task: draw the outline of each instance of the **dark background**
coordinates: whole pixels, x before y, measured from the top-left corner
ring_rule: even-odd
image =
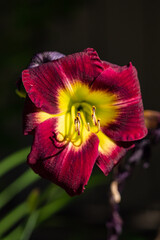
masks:
[[[160,92],[160,1],[148,1],[140,0],[130,1],[126,0],[122,1],[116,0],[111,1],[107,0],[88,0],[84,1],[68,0],[47,0],[9,1],[0,1],[0,23],[1,27],[0,34],[0,72],[1,76],[0,101],[0,134],[1,138],[0,151],[0,158],[31,144],[31,137],[23,137],[21,124],[22,120],[23,100],[18,97],[15,93],[16,83],[23,69],[26,68],[31,58],[35,53],[45,51],[57,51],[68,54],[80,51],[88,47],[93,47],[98,53],[100,58],[120,65],[124,65],[131,61],[136,67],[138,71],[144,105],[145,109],[159,110]],[[160,217],[160,193],[159,188],[160,176],[159,172],[160,168],[159,156],[160,156],[159,146],[155,146],[153,150],[150,169],[144,170],[141,166],[137,167],[132,177],[127,183],[122,202],[122,211],[125,218],[130,214],[133,216],[132,221],[129,226],[136,231],[155,231],[158,227]],[[91,230],[89,233],[89,240],[96,230],[92,228],[91,219],[99,219],[93,223],[97,226],[97,230],[102,236],[94,239],[105,239],[105,222],[106,216],[102,206],[105,202],[100,191],[96,189],[97,193],[92,192],[88,198],[82,197],[78,204],[73,207],[74,214],[71,218],[66,211],[67,218],[80,219],[76,231],[82,232],[81,238],[86,227],[83,222],[86,217],[86,209],[88,209],[88,220]],[[67,235],[70,231],[74,235],[75,228],[64,224],[67,229]],[[140,223],[133,215],[137,212],[142,214]],[[157,215],[152,218],[148,215],[143,214],[153,214],[154,211]],[[59,237],[53,239],[65,239],[64,235],[62,238],[60,233]],[[81,213],[78,210],[80,204]],[[148,219],[144,225],[144,219]]]

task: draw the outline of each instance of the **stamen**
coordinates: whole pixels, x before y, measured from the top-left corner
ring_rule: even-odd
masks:
[[[97,125],[97,120],[95,112],[96,108],[95,106],[92,106],[92,113],[93,111],[92,116],[93,124],[96,125]]]
[[[78,135],[80,135],[80,121],[78,116],[77,116],[74,121],[75,127],[75,131],[78,131]]]
[[[97,122],[98,132],[100,131],[100,120],[99,118]]]
[[[76,117],[74,121],[75,126],[75,130],[77,133],[78,129],[78,121]]]
[[[97,120],[95,114],[93,112],[92,116],[93,124],[96,125],[97,125]]]
[[[92,106],[92,110],[95,115],[95,113],[96,107],[94,106]]]
[[[80,120],[81,119],[81,115],[80,112],[77,112],[77,116]]]
[[[88,121],[87,126],[87,130],[90,131],[90,123]]]
[[[78,117],[77,118],[77,123],[78,131],[78,135],[80,135],[80,121]]]

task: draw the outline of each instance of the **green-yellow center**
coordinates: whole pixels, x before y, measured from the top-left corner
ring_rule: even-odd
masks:
[[[67,141],[72,142],[72,144],[76,146],[80,146],[88,137],[92,133],[98,134],[102,126],[106,126],[111,123],[114,122],[117,117],[119,111],[115,104],[116,99],[116,95],[111,93],[98,90],[91,90],[88,86],[77,81],[69,87],[65,89],[61,89],[59,92],[59,96],[58,100],[59,108],[63,114],[59,117],[57,129],[59,134],[58,133],[58,137],[59,141]]]

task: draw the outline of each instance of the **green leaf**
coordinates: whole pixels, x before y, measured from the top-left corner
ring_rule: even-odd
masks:
[[[48,204],[43,207],[42,206],[39,210],[39,213],[38,224],[42,223],[44,221],[50,217],[61,209],[69,203],[72,199],[73,198],[69,197],[64,191],[64,194],[62,194],[61,198],[58,199]]]
[[[20,237],[22,234],[23,230],[23,226],[19,225],[21,226],[19,226],[12,231],[8,234],[7,233],[7,237],[6,235],[4,239],[3,237],[3,240],[13,240],[11,239],[16,240],[20,239]]]
[[[40,214],[36,211],[32,213],[28,219],[26,226],[20,238],[20,240],[29,240],[30,237],[34,229],[37,222],[38,214]]]

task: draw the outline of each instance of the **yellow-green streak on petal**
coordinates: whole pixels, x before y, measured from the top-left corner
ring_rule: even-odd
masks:
[[[59,117],[65,115],[63,114],[64,115],[60,114],[56,114],[58,115],[51,114],[41,111],[37,112],[36,112],[35,116],[36,122],[40,124],[40,123],[44,122],[44,121],[54,117],[58,117],[59,115]]]
[[[100,132],[97,133],[97,135],[99,139],[99,145],[98,149],[100,153],[105,154],[108,152],[110,152],[108,153],[112,152],[115,146],[115,142],[100,131]]]

